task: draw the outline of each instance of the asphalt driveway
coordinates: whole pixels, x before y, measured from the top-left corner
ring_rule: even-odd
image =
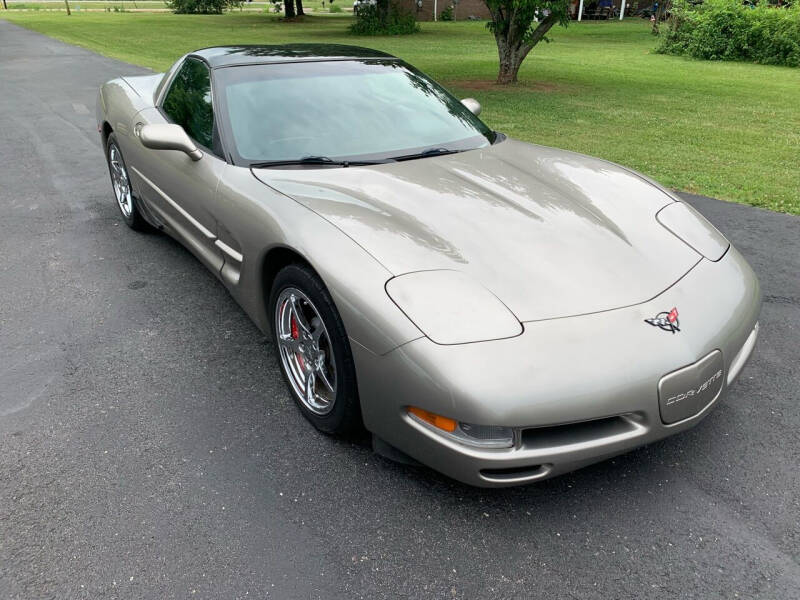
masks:
[[[729,398],[694,430],[610,461],[535,486],[497,491],[468,488],[423,469],[390,464],[363,445],[343,443],[315,433],[295,409],[282,384],[271,343],[257,331],[219,283],[187,251],[161,234],[136,234],[122,225],[112,194],[92,115],[98,84],[117,75],[146,71],[0,22],[0,598],[627,598],[799,598],[800,586],[800,219],[700,197],[688,198],[742,250],[760,276],[765,296],[760,341],[753,359]]]

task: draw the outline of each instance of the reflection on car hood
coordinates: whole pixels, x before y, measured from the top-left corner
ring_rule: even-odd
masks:
[[[700,260],[700,256],[657,222],[654,215],[673,200],[662,191],[631,172],[601,160],[509,139],[491,147],[451,155],[362,168],[279,170],[256,170],[256,177],[319,214],[346,233],[395,275],[419,270],[450,269],[465,272],[497,295],[524,322],[601,311],[647,301],[673,284]]]

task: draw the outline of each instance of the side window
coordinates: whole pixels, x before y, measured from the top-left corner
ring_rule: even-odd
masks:
[[[182,126],[191,138],[207,148],[214,148],[214,128],[210,76],[209,70],[202,62],[192,59],[187,59],[181,67],[174,79],[163,103],[163,110],[173,122]]]

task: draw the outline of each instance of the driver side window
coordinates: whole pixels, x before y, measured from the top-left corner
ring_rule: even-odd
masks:
[[[195,59],[189,58],[184,63],[175,77],[169,90],[163,102],[163,109],[167,116],[175,123],[182,126],[189,136],[197,142],[207,148],[216,150],[214,142],[215,135],[210,78],[210,74],[206,65]]]

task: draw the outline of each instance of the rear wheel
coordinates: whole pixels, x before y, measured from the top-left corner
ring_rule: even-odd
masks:
[[[272,316],[272,328],[281,370],[291,392],[302,413],[316,428],[327,433],[339,435],[357,434],[362,428],[362,423],[352,354],[342,321],[329,293],[320,279],[309,267],[294,263],[282,269],[277,275],[272,287],[269,304]]]
[[[117,204],[123,219],[130,228],[137,230],[145,230],[147,225],[138,208],[128,174],[126,165],[113,131],[108,137],[106,151],[107,161],[113,189]]]

